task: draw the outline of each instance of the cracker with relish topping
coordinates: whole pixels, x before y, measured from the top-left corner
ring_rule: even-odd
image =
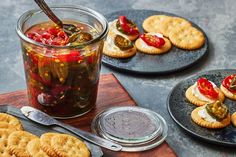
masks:
[[[103,54],[104,54],[111,57],[118,58],[128,58],[135,55],[137,50],[135,46],[132,42],[128,39],[122,36],[118,35],[108,35],[107,39],[104,43]],[[124,42],[124,46],[122,46],[122,42]],[[116,41],[117,39],[117,43]],[[125,46],[126,45],[128,46]]]
[[[123,33],[118,30],[116,24],[117,26],[117,22],[118,20],[117,19],[111,22],[109,22],[109,33],[112,33],[110,34],[108,34],[108,36],[112,34],[117,34],[121,35],[127,38],[132,41],[138,38],[139,34],[136,34],[132,35]]]
[[[188,101],[193,104],[197,106],[202,106],[208,103],[209,103],[209,102],[201,100],[195,96],[194,96],[192,92],[194,87],[194,85],[191,86],[186,90],[185,95]],[[219,94],[219,98],[218,99],[222,102],[224,101],[225,97],[223,93],[219,88],[215,88],[216,92],[217,90]]]
[[[236,100],[236,75],[234,74],[232,74],[228,76],[224,78],[224,79],[221,83],[220,89],[221,89],[225,96],[229,98],[229,99]]]
[[[135,45],[139,51],[140,51],[147,54],[154,54],[152,55],[158,54],[162,54],[168,52],[171,48],[172,47],[171,43],[167,38],[163,37],[163,38],[165,42],[166,43],[162,46],[158,48],[156,47],[147,45],[141,38],[138,38],[135,43]],[[151,33],[146,33],[149,34]]]
[[[200,126],[203,127],[211,129],[218,129],[223,128],[229,125],[230,123],[230,116],[229,112],[228,115],[224,119],[220,121],[210,122],[204,119],[200,116],[198,112],[203,109],[204,109],[204,106],[200,106],[202,107],[198,107],[193,110],[191,114],[191,117],[194,122]]]
[[[221,84],[220,88],[222,92],[223,92],[225,96],[229,98],[229,99],[236,100],[236,94],[232,93],[222,85]]]

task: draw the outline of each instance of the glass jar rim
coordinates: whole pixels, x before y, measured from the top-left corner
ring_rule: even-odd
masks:
[[[52,5],[54,6],[50,6],[50,8],[55,9],[73,9],[81,11],[90,15],[97,19],[101,24],[104,27],[102,32],[95,38],[87,42],[85,42],[80,45],[81,44],[75,45],[68,45],[62,46],[50,45],[38,42],[35,41],[27,37],[24,33],[22,29],[22,26],[27,20],[28,19],[36,14],[41,13],[42,13],[42,10],[38,9],[29,10],[22,14],[19,18],[17,22],[16,32],[21,39],[27,42],[38,46],[52,48],[60,49],[67,48],[76,48],[79,46],[84,46],[95,43],[102,39],[107,35],[108,31],[108,23],[106,19],[103,15],[96,11],[92,9],[78,5]]]

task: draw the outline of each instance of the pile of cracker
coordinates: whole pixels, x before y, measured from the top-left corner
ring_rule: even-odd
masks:
[[[199,48],[203,46],[205,42],[205,38],[203,33],[199,30],[197,28],[193,27],[191,23],[185,19],[179,17],[175,17],[163,15],[154,15],[145,19],[143,23],[143,28],[146,32],[159,33],[163,34],[165,37],[169,38],[172,44],[179,48],[189,50],[194,50]]]
[[[81,141],[73,136],[65,134],[53,133],[48,133],[42,134],[40,138],[26,131],[24,131],[21,122],[15,117],[11,115],[4,113],[0,113],[0,157],[89,157],[90,153],[86,145]]]

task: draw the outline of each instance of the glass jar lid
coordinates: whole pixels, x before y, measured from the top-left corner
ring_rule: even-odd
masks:
[[[126,106],[124,107],[113,107],[105,110],[99,114],[95,117],[92,123],[92,131],[99,136],[110,140],[119,144],[123,146],[122,151],[142,151],[150,149],[158,145],[163,142],[167,135],[167,126],[165,120],[158,114],[150,110],[139,107],[133,106]]]

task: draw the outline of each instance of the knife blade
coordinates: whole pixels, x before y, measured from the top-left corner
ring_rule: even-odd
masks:
[[[83,131],[61,122],[55,119],[43,112],[39,110],[29,106],[25,106],[21,108],[21,112],[29,119],[35,122],[43,125],[50,126],[56,125],[61,127],[75,134],[85,140],[90,142],[94,144],[110,150],[115,151],[120,151],[122,148],[122,146],[110,141],[106,139],[104,139],[88,132]]]

